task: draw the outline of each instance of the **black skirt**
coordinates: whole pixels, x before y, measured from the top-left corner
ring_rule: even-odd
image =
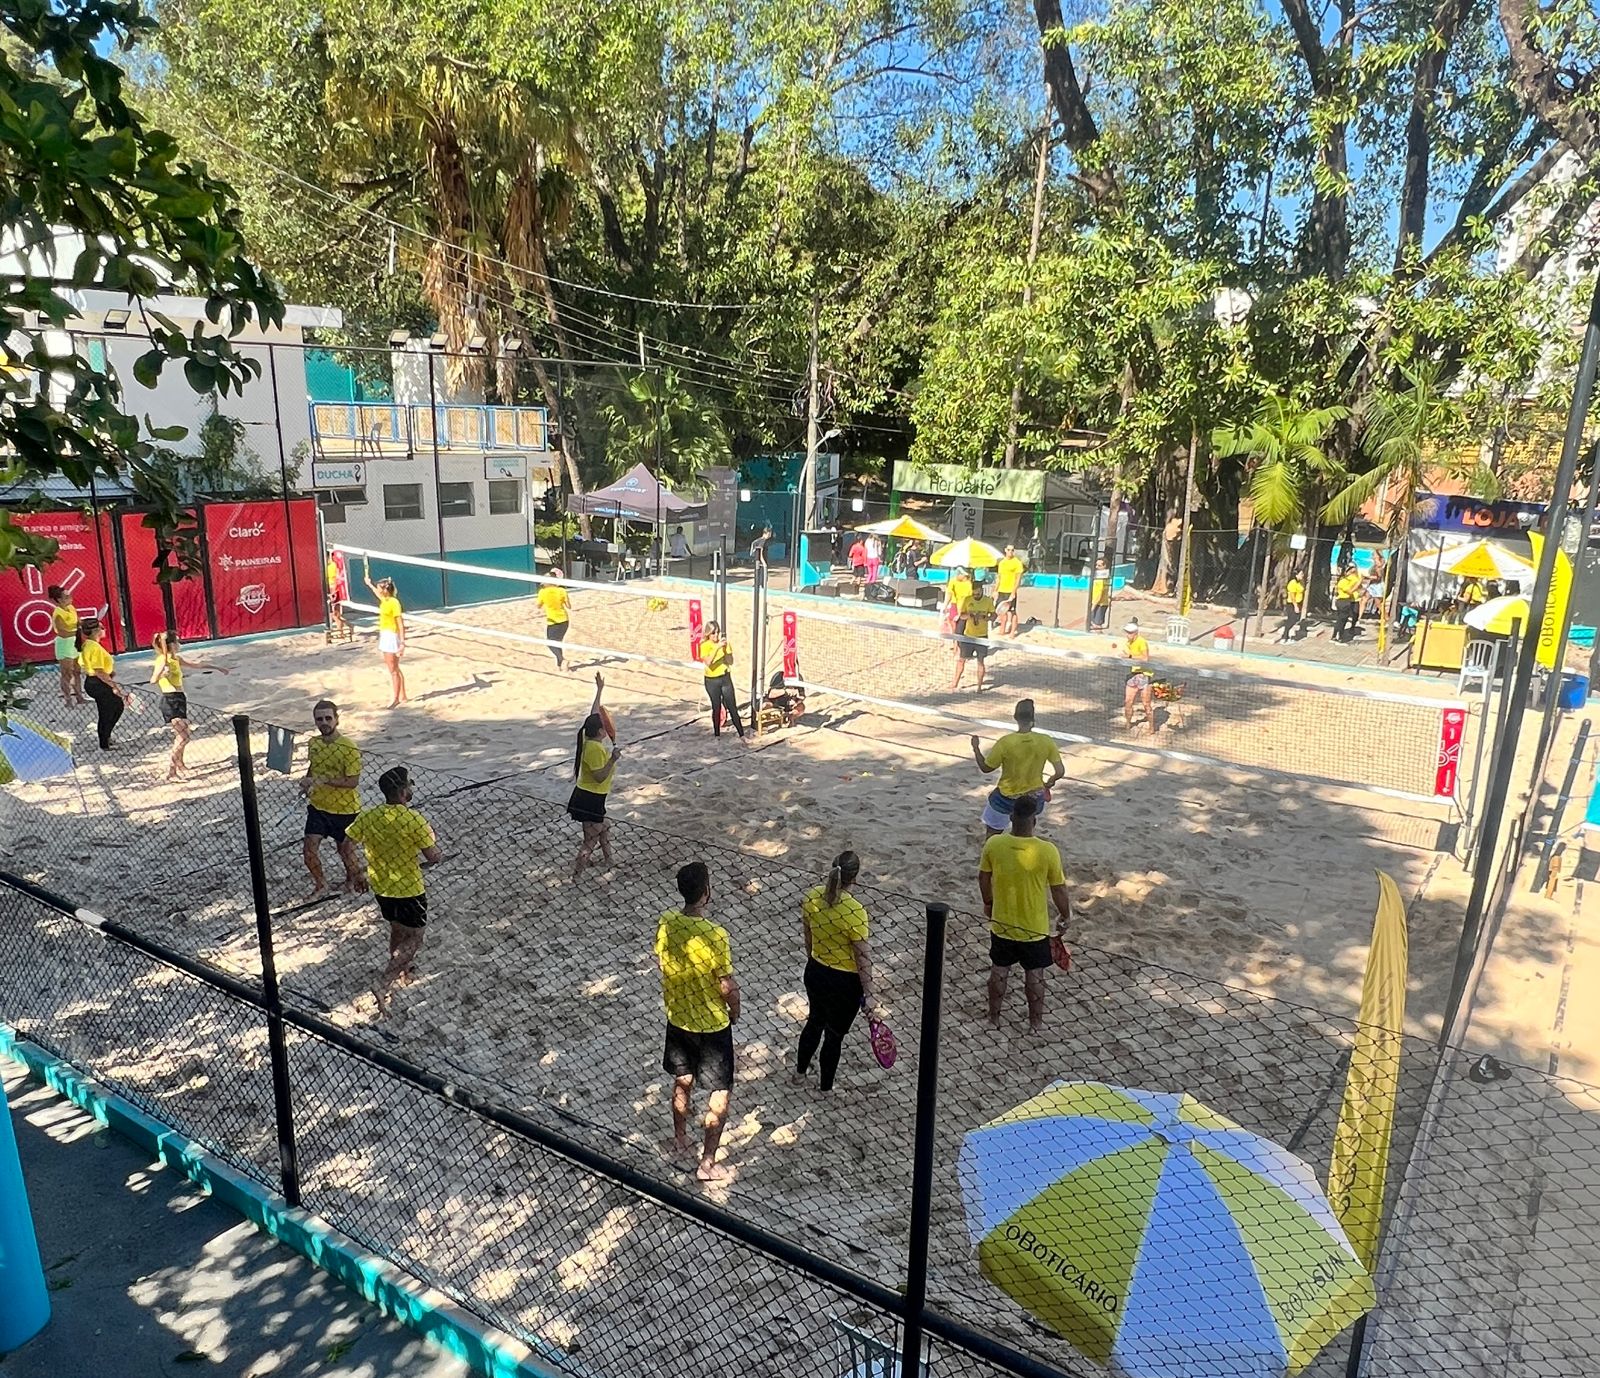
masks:
[[[581,823],[599,823],[604,821],[606,816],[606,795],[574,787],[567,806],[567,812],[572,819]]]
[[[161,710],[164,723],[169,724],[177,719],[187,719],[187,702],[185,692],[163,692],[162,697],[162,703]]]

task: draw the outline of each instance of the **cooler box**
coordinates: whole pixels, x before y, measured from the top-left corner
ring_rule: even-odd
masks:
[[[1562,676],[1558,707],[1565,712],[1581,709],[1587,701],[1589,690],[1589,676],[1568,672]]]

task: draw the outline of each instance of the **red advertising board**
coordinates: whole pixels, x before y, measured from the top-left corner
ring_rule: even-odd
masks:
[[[299,498],[288,501],[290,539],[294,564],[298,615],[294,625],[304,626],[322,625],[326,617],[326,595],[322,554],[322,541],[315,500],[310,498]]]
[[[120,531],[126,570],[130,612],[135,640],[140,647],[148,648],[155,634],[163,630],[166,623],[162,594],[155,578],[156,544],[154,530],[144,525],[144,513],[125,512],[120,515]],[[174,608],[180,637],[188,642],[210,638],[211,630],[203,579],[191,575],[172,585]]]
[[[224,638],[297,626],[296,584],[300,575],[293,567],[288,515],[282,503],[260,501],[235,503],[207,503],[202,510],[217,636]],[[316,570],[317,552],[315,542],[310,542],[311,570]]]
[[[1451,708],[1441,711],[1439,747],[1434,795],[1441,798],[1453,798],[1456,792],[1466,713],[1463,708]]]
[[[114,563],[110,549],[108,519],[103,516],[98,529],[86,514],[78,511],[18,514],[11,518],[19,528],[58,541],[58,556],[44,568],[0,571],[0,649],[7,664],[50,662],[54,657],[50,602],[45,595],[45,589],[56,584],[69,591],[80,614],[96,616],[110,628],[112,649],[121,650],[120,615],[115,592]]]

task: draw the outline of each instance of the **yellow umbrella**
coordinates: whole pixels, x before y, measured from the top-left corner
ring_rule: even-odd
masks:
[[[1439,548],[1410,557],[1414,575],[1432,571],[1460,578],[1493,579],[1521,579],[1534,574],[1534,565],[1504,547],[1481,538],[1458,546]]]
[[[1489,600],[1467,611],[1463,619],[1468,626],[1493,634],[1510,635],[1514,622],[1519,624],[1518,631],[1525,634],[1529,626],[1530,608],[1528,599],[1521,595],[1506,595]]]
[[[929,542],[941,542],[949,539],[946,535],[909,516],[902,515],[858,527],[856,531],[888,537]]]
[[[932,554],[931,563],[939,568],[994,568],[1002,557],[1002,551],[978,539],[969,537],[941,547]]]

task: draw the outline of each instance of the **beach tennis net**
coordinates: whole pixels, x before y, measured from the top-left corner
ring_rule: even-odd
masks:
[[[982,652],[986,683],[978,688],[978,656],[967,660],[956,685],[961,644],[938,630],[899,623],[872,614],[826,613],[774,598],[767,614],[769,658],[792,684],[887,711],[993,731],[1010,730],[1014,702],[1027,696],[1035,702],[1039,728],[1066,744],[1110,745],[1166,760],[1226,766],[1348,786],[1415,800],[1455,800],[1471,714],[1460,700],[1259,676],[1240,670],[1218,670],[1164,655],[1160,645],[1145,664],[1151,680],[1148,716],[1142,689],[1136,689],[1130,713],[1124,705],[1131,671],[1128,659],[1013,639],[984,638],[968,648]]]

